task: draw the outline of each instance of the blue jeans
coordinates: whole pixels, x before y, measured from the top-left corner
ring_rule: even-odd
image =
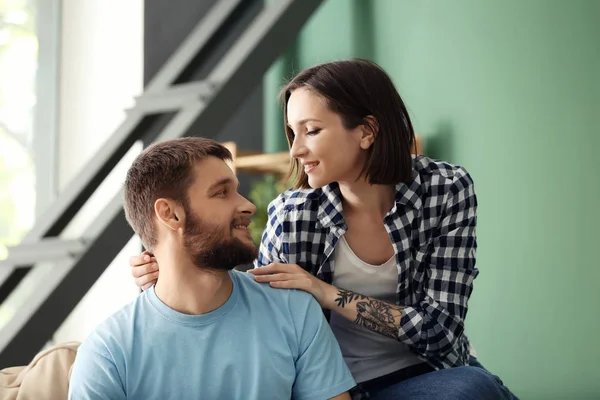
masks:
[[[502,382],[499,378],[486,370],[475,358],[471,356],[470,366],[458,367],[426,373],[406,380],[381,389],[373,389],[367,393],[360,390],[360,383],[352,394],[352,399],[392,400],[518,400]]]

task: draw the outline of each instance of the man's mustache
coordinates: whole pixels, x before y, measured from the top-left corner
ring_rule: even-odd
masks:
[[[248,217],[240,217],[235,219],[234,219],[232,223],[232,226],[241,225],[248,225],[251,223],[251,219]]]

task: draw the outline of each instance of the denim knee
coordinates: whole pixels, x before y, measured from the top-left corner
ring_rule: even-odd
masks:
[[[433,400],[513,400],[517,399],[504,385],[500,379],[481,367],[465,366],[431,372],[399,383],[372,393],[367,397],[356,397],[360,398],[370,398],[374,400],[420,400],[424,399]]]
[[[459,400],[468,399],[493,400],[516,399],[504,385],[500,378],[492,374],[483,368],[471,366],[457,367],[453,373],[458,379],[454,380],[453,384],[446,387],[447,392],[443,398],[449,400],[454,399]]]

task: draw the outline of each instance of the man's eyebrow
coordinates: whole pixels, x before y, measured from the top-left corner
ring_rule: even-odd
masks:
[[[235,182],[232,178],[226,177],[227,178],[222,178],[220,179],[216,182],[209,186],[208,191],[210,192],[217,189],[219,187],[223,186],[232,185],[239,186],[239,180],[238,182],[236,178]]]

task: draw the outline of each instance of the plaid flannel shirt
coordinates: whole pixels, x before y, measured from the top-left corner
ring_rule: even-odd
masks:
[[[472,179],[465,169],[421,156],[413,157],[414,180],[409,184],[397,184],[395,203],[383,220],[393,244],[398,268],[397,304],[404,307],[397,338],[435,369],[469,365],[470,344],[464,332],[464,323],[474,280],[479,272],[475,267],[476,239],[476,212],[477,202]],[[330,285],[335,271],[334,249],[339,239],[347,230],[342,211],[341,195],[338,185],[334,183],[322,188],[302,190],[287,190],[270,203],[268,211],[268,223],[263,235],[256,267],[275,262],[296,264]]]

